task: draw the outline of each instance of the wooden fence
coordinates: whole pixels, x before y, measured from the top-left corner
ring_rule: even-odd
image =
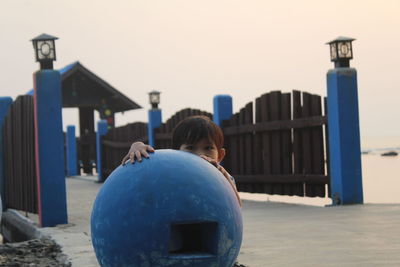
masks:
[[[224,134],[227,153],[223,163],[225,168],[235,177],[239,191],[245,192],[305,196],[313,197],[317,196],[322,197],[327,195],[329,188],[329,181],[327,167],[327,122],[326,117],[322,112],[322,100],[320,96],[298,91],[290,93],[282,93],[278,90],[263,95],[255,100],[255,105],[251,102],[244,107],[229,120],[221,122]],[[137,141],[147,141],[146,124],[135,123],[111,130],[102,141],[103,147],[103,174],[106,178],[115,167],[119,165],[122,158],[127,152],[132,142]],[[184,109],[177,113],[155,130],[155,148],[160,149],[171,148],[172,129],[184,118],[194,115],[204,115],[212,118],[212,114],[200,110]]]
[[[148,139],[147,134],[147,123],[139,122],[128,124],[128,125],[111,129],[102,139],[102,177],[106,178],[117,167],[121,164],[121,160],[127,153],[132,143],[136,141],[141,141],[147,143]]]
[[[249,103],[229,120],[223,122],[223,128],[227,153],[224,163],[227,170],[235,177],[239,191],[258,193],[305,196],[313,197],[318,196],[322,197],[326,196],[326,187],[329,183],[328,175],[326,170],[327,154],[325,148],[327,138],[324,134],[323,125],[326,125],[326,117],[322,115],[322,104],[320,96],[297,91],[293,91],[292,94],[275,91],[263,95],[255,100],[255,112],[253,112],[253,102]]]
[[[34,118],[33,97],[29,95],[18,96],[11,106],[5,119],[3,131],[5,171],[5,207],[34,213],[38,213],[37,187],[36,174]]]

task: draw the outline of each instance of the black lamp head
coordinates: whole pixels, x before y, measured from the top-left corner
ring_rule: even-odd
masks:
[[[350,61],[353,57],[352,43],[355,39],[354,38],[344,37],[341,36],[327,43],[328,44],[330,45],[330,49],[331,61],[335,63],[335,68],[340,67],[349,67],[350,65]]]
[[[150,92],[149,93],[149,101],[152,106],[153,109],[157,109],[158,107],[159,102],[160,104],[160,94],[161,92],[154,90]]]
[[[40,62],[41,69],[53,69],[53,63],[56,59],[56,55],[55,42],[58,38],[47,34],[41,34],[31,40],[33,44],[35,52],[35,56],[36,62]]]

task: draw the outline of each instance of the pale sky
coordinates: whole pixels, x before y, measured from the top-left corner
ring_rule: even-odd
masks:
[[[164,120],[183,108],[190,107],[212,112],[212,97],[217,94],[230,94],[233,98],[235,112],[246,104],[262,94],[274,90],[289,92],[294,89],[326,96],[326,72],[334,65],[330,62],[329,49],[325,43],[339,36],[346,36],[358,39],[353,43],[354,57],[350,64],[358,70],[360,118],[362,137],[377,136],[400,136],[399,110],[400,92],[400,0],[337,0],[333,1],[315,0],[290,1],[244,0],[204,0],[200,1],[184,0],[113,0],[0,0],[0,72],[0,96],[10,96],[14,98],[32,88],[32,73],[40,67],[34,60],[34,52],[30,40],[40,34],[45,33],[59,37],[56,43],[57,51],[56,70],[77,60],[144,108],[116,116],[117,125],[138,121],[147,121],[148,92],[155,89],[161,91],[161,106]],[[78,110],[64,112],[64,126],[77,123]]]

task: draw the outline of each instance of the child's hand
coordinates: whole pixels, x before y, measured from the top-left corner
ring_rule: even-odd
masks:
[[[129,158],[132,165],[135,161],[135,159],[140,162],[142,161],[142,157],[149,158],[149,154],[148,152],[152,153],[156,151],[154,149],[152,146],[144,144],[145,143],[140,142],[136,142],[132,144],[129,151],[126,156],[122,159],[122,161],[121,165],[125,165],[126,162]]]

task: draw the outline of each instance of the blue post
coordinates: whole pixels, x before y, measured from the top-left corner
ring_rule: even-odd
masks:
[[[357,74],[355,68],[344,67],[340,67],[328,71],[327,76],[328,100],[328,118],[329,140],[330,162],[331,189],[332,195],[333,205],[354,204],[363,204],[363,195],[361,165],[360,136],[357,87]]]
[[[74,176],[78,175],[77,164],[78,164],[77,159],[76,137],[75,132],[75,126],[69,125],[71,126],[67,126],[66,141],[66,146],[67,166],[67,176]]]
[[[148,139],[149,145],[153,147],[155,146],[154,133],[154,129],[160,127],[160,126],[162,122],[162,114],[161,109],[152,109],[148,111]]]
[[[96,150],[97,162],[96,164],[98,176],[98,182],[103,182],[104,180],[102,176],[102,152],[101,148],[102,148],[101,144],[101,140],[102,136],[106,135],[108,131],[108,124],[106,120],[101,120],[97,122],[96,142]]]
[[[13,102],[11,97],[0,97],[0,188],[1,202],[3,203],[2,208],[4,211],[5,209],[5,201],[4,197],[5,197],[4,187],[5,175],[4,158],[3,151],[4,151],[3,144],[3,124],[9,108],[12,103]],[[0,211],[1,214],[1,209]]]
[[[59,224],[66,224],[68,220],[67,215],[66,190],[65,177],[64,152],[64,141],[62,125],[61,81],[60,72],[52,70],[42,70],[34,73],[34,100],[36,152],[36,167],[38,183],[39,215],[41,227],[50,227]]]
[[[232,97],[229,95],[215,95],[213,99],[213,121],[219,126],[221,126],[222,121],[228,119],[230,119],[233,113],[232,102]]]

